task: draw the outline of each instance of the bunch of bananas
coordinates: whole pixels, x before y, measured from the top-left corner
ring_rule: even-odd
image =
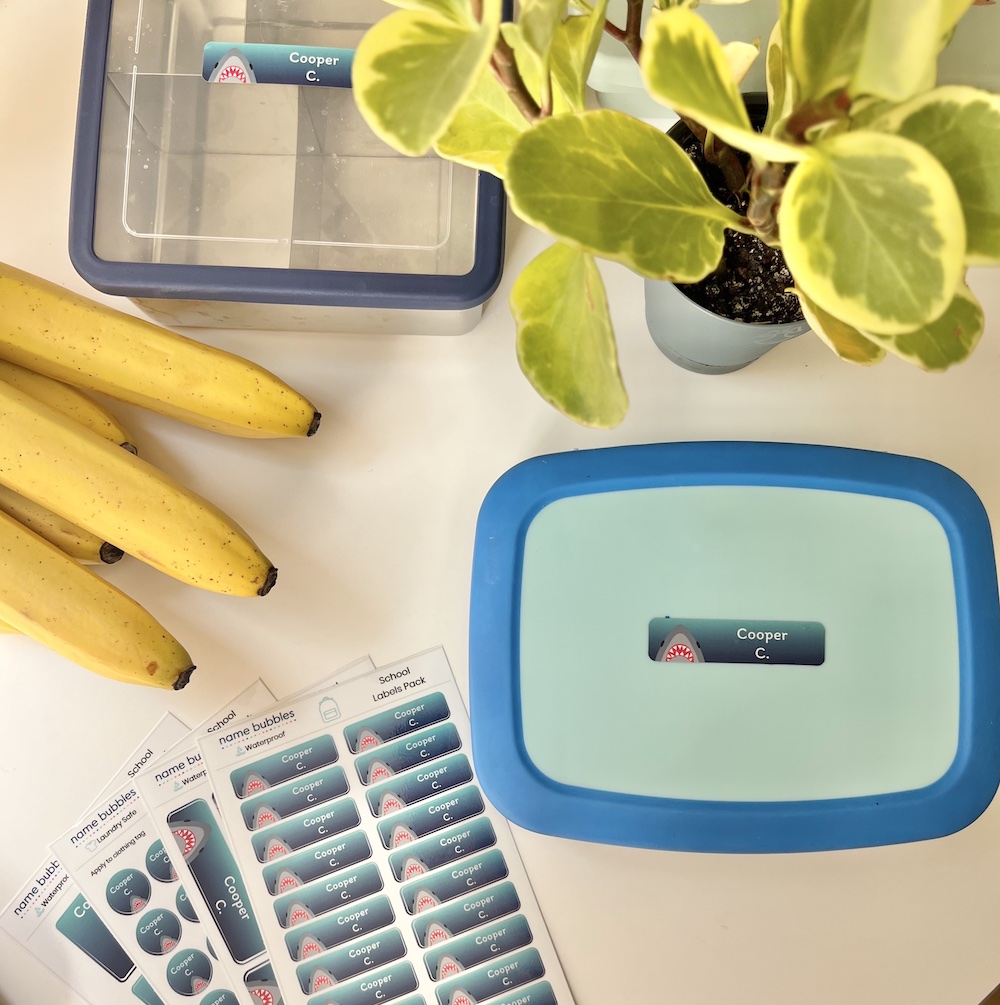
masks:
[[[186,649],[144,609],[95,570],[128,554],[184,582],[215,592],[247,596],[266,594],[275,583],[276,570],[246,532],[221,510],[142,458],[121,423],[90,391],[133,404],[209,430],[245,437],[311,436],[319,426],[320,414],[308,400],[262,366],[100,304],[0,263],[0,631],[26,634],[89,670],[123,681],[179,690],[195,670]]]

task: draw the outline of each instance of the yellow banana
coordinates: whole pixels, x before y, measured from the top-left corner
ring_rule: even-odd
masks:
[[[319,426],[320,414],[307,399],[261,366],[243,358],[118,311],[6,265],[0,263],[0,357],[63,381],[211,430],[248,437],[311,436]]]
[[[85,566],[78,563],[7,515],[0,513],[0,554],[5,574],[0,580],[0,617],[8,627],[33,638],[81,666],[119,681],[179,690],[186,685],[195,667],[186,651],[144,608]]]
[[[40,400],[97,433],[118,444],[134,451],[132,438],[115,416],[85,392],[64,382],[4,360],[0,360],[0,378]]]
[[[156,568],[183,581],[216,592],[241,595],[266,594],[273,585],[277,572],[247,534],[219,509],[149,463],[92,432],[11,385],[0,380],[0,482]]]
[[[136,449],[129,434],[115,416],[83,391],[62,382],[0,359],[0,378],[29,394],[96,433],[134,453]],[[77,560],[89,564],[118,562],[124,555],[120,549],[3,485],[0,485],[0,510],[15,518]]]
[[[123,557],[122,550],[18,493],[0,483],[0,511],[14,518],[76,560],[88,564],[113,564]]]

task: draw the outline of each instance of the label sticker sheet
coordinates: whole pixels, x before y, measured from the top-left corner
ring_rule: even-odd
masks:
[[[52,849],[112,933],[141,968],[154,994],[166,1005],[189,1003],[193,998],[201,1005],[241,1005],[240,987],[234,987],[172,863],[165,844],[157,834],[139,793],[135,777],[157,758],[148,757],[126,783],[105,793],[89,815],[52,844]],[[238,721],[259,705],[259,693],[253,685],[213,717]],[[167,749],[172,751],[183,737],[179,737]]]
[[[484,799],[472,766],[468,717],[444,651],[439,647],[335,687],[322,687],[221,732],[200,736],[198,741],[269,955],[284,1005],[480,1005],[572,1005],[571,995],[504,818]]]
[[[280,1005],[274,997],[275,982],[257,920],[215,801],[214,793],[194,735],[212,735],[231,728],[241,717],[264,712],[276,699],[261,681],[256,683],[240,700],[240,717],[235,707],[211,717],[182,742],[140,774],[136,782],[153,828],[170,853],[173,865],[193,905],[193,913],[207,925],[210,940],[239,998],[249,1005]],[[325,682],[328,687],[374,669],[374,663],[366,656],[338,671]]]
[[[136,997],[149,1005],[162,1005],[133,958],[111,931],[57,857],[50,856],[35,868],[22,889],[0,915],[0,928],[93,1005],[135,1005]],[[157,757],[190,731],[176,716],[167,714],[144,739],[116,775],[110,788],[122,788],[153,758]]]
[[[260,1005],[251,992],[249,986],[261,979],[260,968],[267,963],[263,941],[226,836],[220,824],[210,784],[198,746],[190,736],[144,770],[137,778],[137,786],[148,815],[149,826],[166,848],[190,909],[186,916],[200,921],[237,998],[245,1005]],[[226,709],[211,717],[198,730],[210,734],[225,729],[248,715],[259,713],[274,703],[273,693],[259,680]],[[167,913],[152,917],[154,935],[167,933],[171,938],[178,926]],[[176,833],[195,835],[189,845],[178,846]]]

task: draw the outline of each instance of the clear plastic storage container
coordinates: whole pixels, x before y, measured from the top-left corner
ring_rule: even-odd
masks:
[[[354,104],[347,65],[366,28],[393,9],[380,0],[344,0],[336,5],[312,0],[91,0],[86,31],[71,206],[71,256],[79,274],[98,290],[129,297],[154,318],[168,325],[454,334],[472,329],[501,277],[505,204],[499,180],[430,155],[414,159],[394,152],[370,131]],[[209,61],[221,47],[248,67],[248,84],[212,82]],[[304,59],[301,50],[339,50],[339,86],[326,86],[315,62]],[[240,53],[266,54],[267,65],[281,68],[280,83],[257,79]]]

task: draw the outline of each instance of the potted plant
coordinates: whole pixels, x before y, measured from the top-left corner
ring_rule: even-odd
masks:
[[[352,77],[359,108],[374,131],[397,149],[416,156],[427,152],[501,176],[514,213],[557,239],[517,277],[510,295],[520,365],[541,396],[585,425],[614,426],[628,410],[598,257],[620,262],[650,280],[692,284],[719,270],[727,235],[743,235],[781,254],[808,325],[842,358],[867,365],[893,353],[927,369],[943,369],[969,356],[983,329],[982,311],[964,280],[968,266],[1000,262],[1000,98],[977,88],[935,85],[936,60],[974,0],[785,0],[766,47],[767,110],[759,130],[751,122],[736,81],[758,47],[748,42],[723,46],[689,0],[661,0],[641,31],[643,0],[629,0],[625,26],[607,25],[603,0],[525,0],[515,21],[504,20],[500,0],[405,0],[405,6],[378,23],[362,38]],[[646,92],[683,118],[738,197],[736,204],[711,189],[681,146],[652,125],[619,111],[587,107],[585,80],[603,31],[610,31],[636,56]]]

